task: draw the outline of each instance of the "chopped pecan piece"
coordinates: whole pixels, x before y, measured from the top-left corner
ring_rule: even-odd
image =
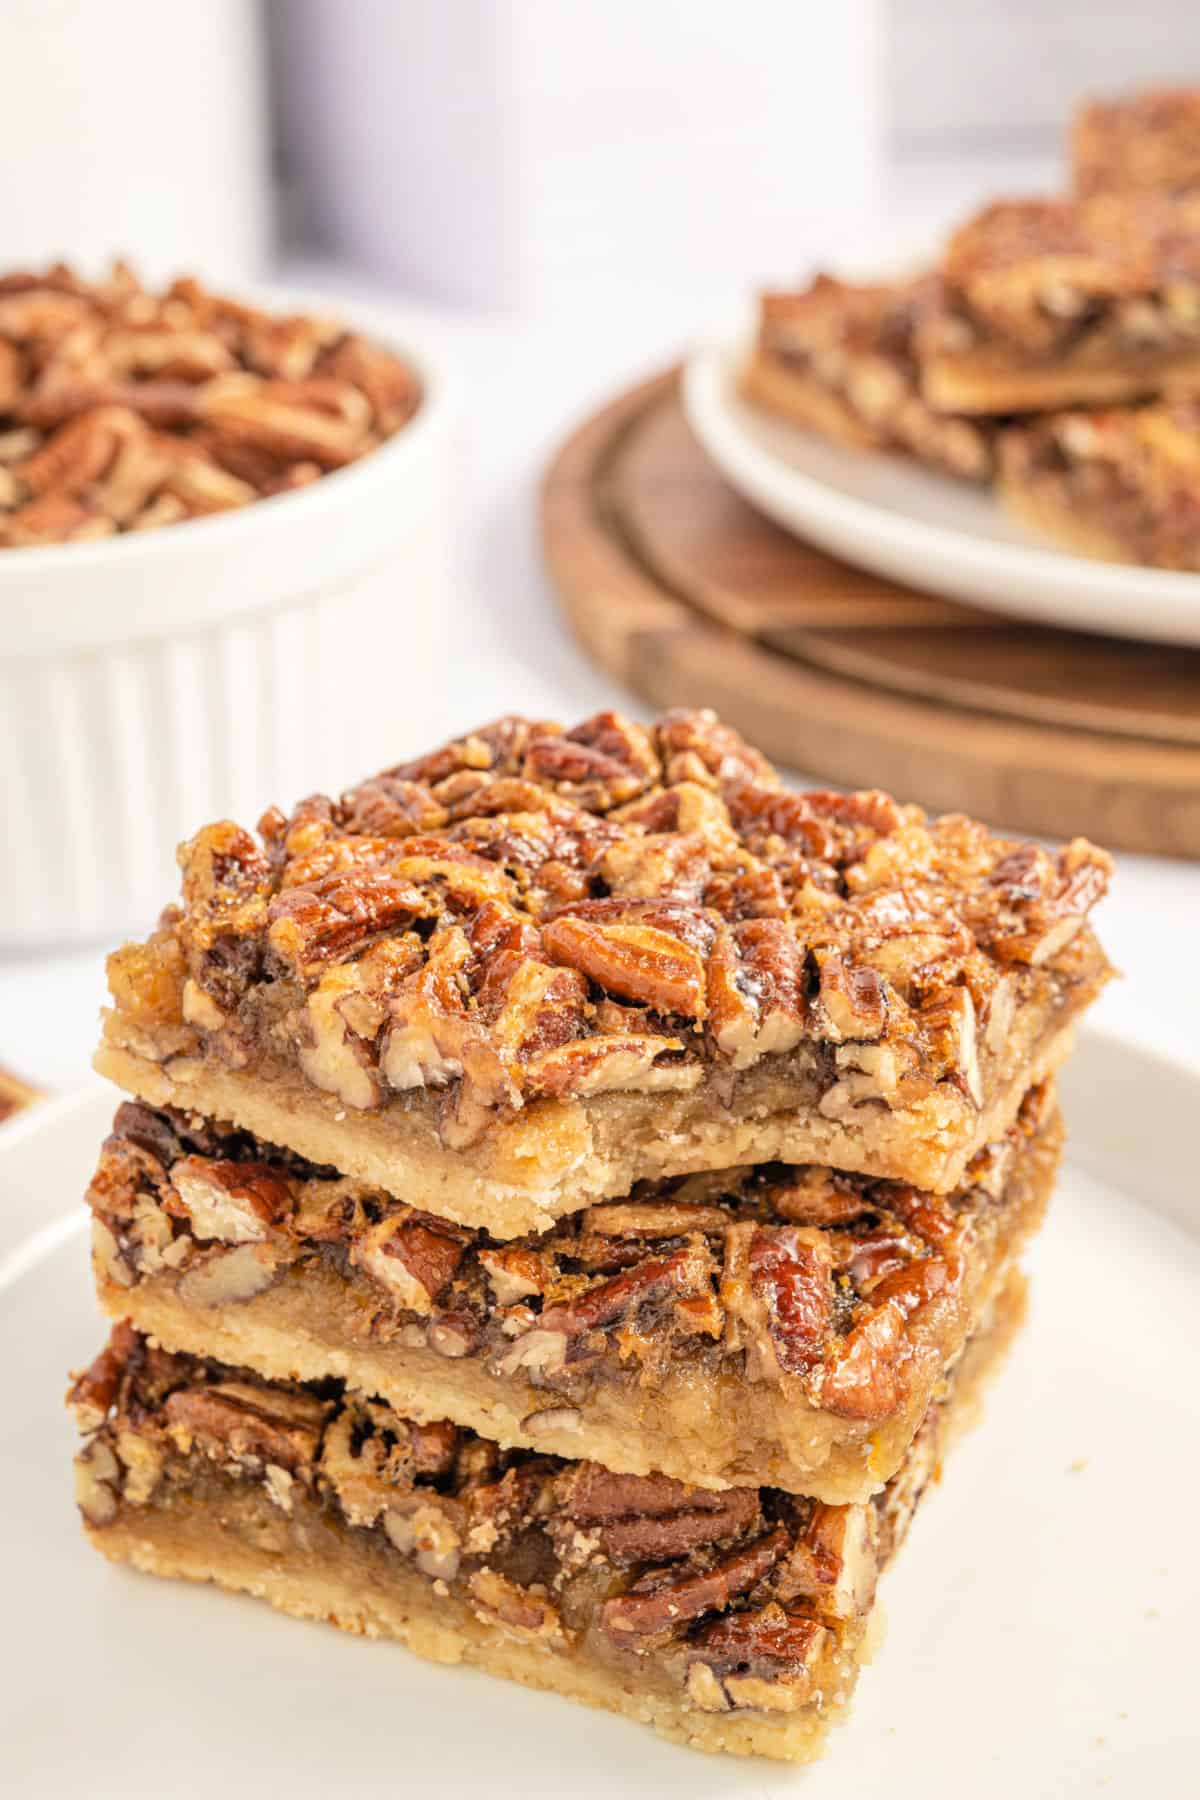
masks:
[[[485,1567],[472,1573],[468,1584],[476,1612],[482,1618],[499,1623],[519,1637],[540,1639],[561,1637],[562,1628],[557,1609],[550,1601],[544,1588],[538,1584],[525,1587],[490,1567]]]
[[[774,1602],[759,1609],[735,1612],[704,1627],[692,1642],[687,1684],[690,1697],[702,1710],[723,1710],[730,1706],[745,1706],[762,1710],[791,1711],[807,1703],[812,1693],[814,1678],[828,1633],[826,1628],[805,1613],[788,1611]]]
[[[759,1494],[755,1489],[736,1489],[717,1492],[694,1488],[663,1476],[641,1477],[615,1474],[594,1463],[584,1462],[569,1467],[556,1485],[556,1494],[569,1520],[585,1528],[607,1558],[619,1567],[650,1561],[681,1558],[702,1547],[727,1544],[746,1534],[759,1520]]]
[[[377,1280],[403,1309],[429,1316],[455,1276],[462,1261],[469,1235],[429,1216],[410,1212],[398,1218],[393,1212],[350,1247],[350,1260]]]
[[[982,929],[995,954],[1004,960],[1039,966],[1056,956],[1080,930],[1091,907],[1103,896],[1113,868],[1110,856],[1078,838],[1056,856],[1033,845],[1018,846],[996,864],[988,883],[1000,900],[1001,910],[997,919],[984,921]]]
[[[872,1308],[851,1330],[831,1358],[810,1375],[811,1390],[816,1403],[840,1417],[877,1422],[896,1410],[906,1395],[913,1368],[912,1346],[905,1331],[903,1309],[895,1299]]]
[[[179,1297],[188,1305],[205,1308],[238,1304],[255,1297],[276,1283],[287,1261],[287,1251],[268,1243],[244,1242],[229,1248],[214,1249],[195,1261],[181,1277],[178,1288]]]
[[[163,1408],[173,1440],[186,1454],[194,1445],[217,1461],[274,1464],[292,1473],[311,1468],[316,1457],[321,1431],[332,1407],[304,1390],[235,1381],[226,1381],[206,1386],[181,1388],[168,1396]]]
[[[881,1035],[885,1027],[887,1012],[886,994],[878,973],[871,967],[849,968],[840,950],[818,949],[814,953],[819,973],[819,991],[815,1006],[822,1027],[821,1034],[837,1042],[849,1039],[875,1039]]]
[[[583,1096],[627,1088],[657,1084],[656,1077],[666,1075],[665,1085],[674,1085],[675,1064],[660,1071],[659,1059],[686,1048],[680,1038],[630,1034],[580,1039],[532,1057],[522,1072],[525,1089],[532,1095],[559,1096],[569,1094]],[[686,1069],[678,1070],[686,1079]]]
[[[834,1506],[817,1502],[805,1529],[771,1579],[774,1593],[785,1604],[801,1598],[812,1602],[823,1616],[839,1620],[849,1619],[864,1614],[873,1599],[878,1571],[875,1508],[869,1505]]]
[[[412,1556],[417,1568],[433,1580],[453,1581],[459,1573],[463,1543],[459,1526],[458,1507],[422,1492],[405,1497],[387,1507],[383,1520],[384,1533],[401,1553]]]
[[[730,1349],[746,1349],[749,1379],[779,1379],[782,1374],[806,1374],[818,1364],[832,1329],[832,1258],[829,1243],[821,1230],[799,1226],[761,1226],[755,1223],[737,1223],[727,1228],[721,1298],[728,1316]]]
[[[178,1210],[188,1219],[193,1235],[202,1240],[214,1239],[230,1244],[265,1241],[292,1210],[293,1198],[288,1177],[271,1165],[235,1162],[200,1156],[184,1156],[172,1164],[171,1179],[176,1198],[168,1203],[168,1210]]]
[[[479,1252],[479,1262],[487,1274],[497,1305],[509,1306],[529,1296],[543,1292],[552,1273],[547,1259],[533,1249],[518,1245],[506,1245],[485,1248]]]
[[[783,1053],[795,1047],[804,1035],[806,1020],[804,953],[786,924],[778,918],[755,918],[718,930],[707,967],[708,1025],[717,1048],[730,1058],[735,1068],[745,1067],[765,1055]]]
[[[111,1445],[102,1438],[96,1438],[82,1450],[75,1460],[75,1490],[77,1504],[87,1523],[97,1529],[110,1524],[117,1515],[122,1489],[122,1470]]]
[[[787,1550],[788,1533],[780,1527],[751,1544],[732,1552],[709,1567],[657,1570],[639,1579],[625,1593],[604,1602],[599,1611],[600,1628],[620,1643],[636,1648],[639,1640],[677,1631],[680,1627],[710,1611],[721,1609],[754,1587],[769,1572]]]
[[[75,1376],[68,1394],[68,1404],[72,1409],[82,1431],[92,1432],[101,1426],[116,1401],[129,1359],[138,1341],[135,1332],[126,1321],[114,1326],[108,1343],[88,1368]]]
[[[445,1475],[454,1468],[462,1434],[447,1421],[424,1425],[400,1417],[388,1407],[374,1403],[358,1403],[340,1410],[323,1435],[318,1466],[321,1483],[332,1490],[351,1524],[374,1525],[410,1488],[418,1475]]]
[[[946,989],[921,1008],[919,1016],[921,1028],[932,1048],[936,1064],[959,1083],[977,1107],[983,1102],[983,1087],[978,1054],[975,1007],[970,992],[964,987]]]
[[[649,733],[613,711],[595,715],[567,734],[548,736],[532,733],[524,756],[523,773],[547,784],[583,806],[600,811],[629,800],[659,778],[660,764]]]

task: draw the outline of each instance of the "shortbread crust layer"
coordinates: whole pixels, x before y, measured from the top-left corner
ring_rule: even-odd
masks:
[[[831,1507],[748,1488],[708,1497],[684,1484],[611,1475],[596,1465],[502,1453],[450,1427],[414,1426],[380,1403],[356,1400],[331,1383],[309,1388],[263,1384],[218,1364],[166,1356],[123,1327],[71,1394],[88,1440],[77,1461],[77,1491],[88,1537],[106,1556],[150,1573],[203,1581],[266,1599],[283,1612],[398,1641],[431,1661],[473,1663],[490,1673],[626,1715],[676,1741],[709,1751],[807,1762],[820,1753],[827,1731],[846,1709],[866,1649],[878,1573],[888,1563],[949,1440],[975,1417],[978,1390],[1019,1323],[1024,1291],[1012,1283],[987,1333],[971,1344],[949,1396],[931,1411],[903,1469],[883,1493],[859,1507]]]
[[[493,1127],[486,1143],[455,1154],[437,1136],[436,1103],[425,1096],[397,1096],[378,1111],[353,1113],[284,1066],[239,1071],[202,1056],[166,1053],[161,1061],[127,1045],[121,1019],[111,1014],[94,1066],[124,1090],[149,1104],[222,1119],[314,1162],[325,1163],[423,1209],[506,1239],[541,1230],[588,1205],[628,1194],[636,1182],[771,1162],[811,1163],[948,1193],[960,1183],[973,1156],[1009,1129],[1029,1088],[1049,1080],[1074,1047],[1074,1021],[1106,983],[1110,969],[1091,932],[1074,950],[1074,978],[1045,984],[1039,1000],[1019,1013],[991,1055],[990,1095],[983,1106],[948,1084],[912,1107],[891,1106],[874,1092],[874,1078],[864,1075],[864,1097],[838,1102],[839,1117],[828,1111],[837,1080],[819,1072],[820,1058],[803,1074],[796,1057],[787,1072],[759,1067],[727,1082],[714,1075],[688,1093],[612,1094],[591,1099],[536,1102]]]
[[[591,1458],[623,1473],[660,1472],[704,1486],[769,1485],[835,1502],[863,1500],[895,1473],[941,1379],[1046,1210],[1063,1136],[1051,1091],[1031,1091],[1010,1134],[974,1159],[965,1187],[947,1198],[823,1169],[776,1166],[639,1186],[626,1201],[592,1207],[545,1234],[502,1243],[393,1201],[373,1189],[276,1153],[251,1138],[128,1102],[119,1110],[88,1195],[95,1216],[94,1261],[102,1304],[171,1350],[216,1356],[272,1379],[338,1378],[424,1420],[446,1418],[509,1445]]]

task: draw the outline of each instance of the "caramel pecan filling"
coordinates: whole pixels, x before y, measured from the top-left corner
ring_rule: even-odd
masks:
[[[214,1477],[260,1486],[285,1516],[309,1505],[387,1547],[481,1619],[504,1630],[604,1656],[655,1657],[695,1707],[786,1711],[819,1697],[820,1683],[840,1649],[856,1644],[873,1598],[878,1569],[894,1548],[937,1458],[938,1408],[932,1408],[900,1478],[869,1503],[836,1507],[763,1488],[710,1493],[661,1476],[615,1475],[597,1465],[510,1451],[446,1423],[416,1424],[379,1402],[354,1398],[334,1382],[305,1387],[272,1383],[198,1358],[166,1354],[125,1326],[117,1326],[105,1351],[75,1382],[69,1397],[88,1439],[77,1463],[77,1494],[86,1522],[100,1532],[126,1508],[162,1505],[208,1491]]]
[[[446,1089],[439,1129],[453,1148],[475,1141],[493,1115],[541,1098],[695,1088],[709,1070],[727,1083],[765,1059],[800,1058],[832,1119],[870,1098],[915,1106],[943,1082],[970,1107],[982,1103],[985,1076],[1021,1003],[1034,996],[1053,1009],[1098,958],[1085,918],[1107,885],[1111,859],[1081,839],[1057,852],[997,837],[964,816],[929,819],[881,793],[789,792],[761,756],[709,713],[670,713],[649,729],[606,711],[572,729],[510,717],[369,780],[337,801],[320,796],[263,817],[257,838],[229,821],[206,827],[182,849],[183,895],[154,938],[112,957],[109,980],[122,1017],[145,1033],[166,1032],[240,1068],[275,1055],[354,1108],[374,1107],[395,1091]]]
[[[0,276],[0,549],[109,537],[220,512],[308,484],[365,454],[403,427],[420,403],[416,376],[397,356],[331,320],[302,314],[277,316],[208,291],[186,276],[159,293],[144,288],[126,265],[117,263],[106,280],[89,284],[65,266]]]
[[[1023,358],[1052,362],[1067,357],[1156,355],[1200,347],[1200,212],[1194,199],[1172,200],[1163,194],[1103,194],[1087,200],[999,201],[987,207],[953,234],[942,261],[942,304],[919,323],[916,346],[920,357],[963,354],[994,341]]]
[[[1004,434],[1001,464],[1008,479],[1032,495],[1046,495],[1077,517],[1094,523],[1142,562],[1169,567],[1196,568],[1200,563],[1200,409],[1195,401],[1184,399],[1173,403],[1092,413],[1074,412],[1055,414]]]
[[[541,1235],[503,1242],[428,1214],[263,1145],[250,1136],[128,1102],[120,1107],[90,1190],[98,1272],[117,1288],[167,1274],[190,1306],[230,1305],[264,1292],[294,1268],[327,1265],[352,1285],[357,1301],[355,1330],[366,1340],[429,1348],[446,1357],[477,1357],[497,1377],[519,1377],[570,1405],[585,1403],[592,1382],[658,1383],[678,1364],[687,1372],[724,1367],[777,1386],[836,1417],[871,1424],[894,1415],[962,1342],[979,1280],[1004,1256],[1010,1217],[1023,1204],[1023,1158],[1058,1129],[1050,1090],[1031,1091],[1009,1136],[977,1155],[959,1192],[939,1197],[895,1183],[813,1167],[770,1166],[640,1184],[626,1200],[592,1206]],[[533,1436],[538,1419],[566,1417],[554,1408],[525,1422]]]

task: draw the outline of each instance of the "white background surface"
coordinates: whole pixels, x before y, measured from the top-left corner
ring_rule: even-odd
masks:
[[[603,705],[637,705],[588,664],[560,622],[537,552],[536,488],[539,472],[565,432],[608,394],[673,359],[745,298],[755,272],[732,268],[726,288],[684,303],[675,295],[640,290],[635,280],[589,285],[575,306],[538,321],[429,313],[429,332],[457,358],[466,398],[467,455],[462,500],[462,562],[458,601],[439,625],[444,651],[436,674],[396,670],[396,757],[417,752],[435,738],[513,708],[573,720]],[[1124,857],[1099,921],[1109,951],[1126,976],[1099,1003],[1099,1024],[1200,1063],[1200,958],[1195,947],[1200,911],[1200,865]],[[103,992],[101,947],[67,956],[0,962],[0,1060],[57,1089],[85,1080]],[[920,254],[955,216],[984,194],[1052,181],[1054,167],[1036,159],[962,162],[928,159],[893,175],[886,240],[863,245],[862,265],[895,263]],[[346,297],[382,297],[342,271],[294,265],[285,271],[287,281]]]

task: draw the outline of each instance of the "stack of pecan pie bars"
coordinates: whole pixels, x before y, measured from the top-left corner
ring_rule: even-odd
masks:
[[[332,798],[267,813],[254,833],[224,821],[182,847],[182,894],[150,939],[115,953],[100,1068],[126,1090],[89,1191],[99,1298],[116,1323],[107,1347],[71,1390],[83,1431],[77,1490],[88,1536],[114,1561],[258,1594],[277,1606],[621,1712],[701,1749],[807,1759],[847,1703],[868,1634],[877,1582],[978,1383],[1021,1317],[1020,1250],[1043,1217],[1063,1142],[1053,1078],[1109,968],[1086,919],[1110,874],[1106,856],[1081,840],[1056,853],[869,793],[789,792],[761,756],[708,713],[671,713],[647,729],[606,712],[572,729],[510,716]]]
[[[1114,102],[1088,102],[1072,121],[1070,194],[992,202],[954,231],[931,270],[895,281],[863,284],[821,275],[802,291],[763,294],[756,337],[741,383],[750,403],[854,449],[887,449],[969,482],[992,483],[1014,514],[1081,554],[1166,567],[1200,570],[1200,94],[1199,90],[1151,91]]]

